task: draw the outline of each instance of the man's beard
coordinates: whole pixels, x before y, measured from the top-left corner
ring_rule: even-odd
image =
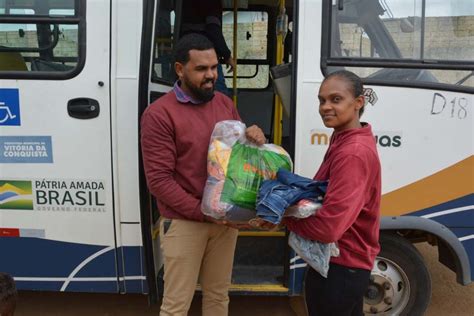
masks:
[[[211,100],[213,98],[214,94],[214,83],[212,79],[206,81],[201,84],[204,84],[211,81],[213,85],[211,89],[204,89],[195,85],[189,81],[187,77],[183,77],[183,80],[186,85],[186,87],[190,90],[194,97],[200,101],[207,102]]]

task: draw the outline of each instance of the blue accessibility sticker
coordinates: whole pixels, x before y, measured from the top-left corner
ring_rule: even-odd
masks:
[[[20,115],[19,89],[6,88],[0,88],[0,125],[9,126],[21,126]]]
[[[51,136],[0,136],[0,163],[53,163],[52,143]]]

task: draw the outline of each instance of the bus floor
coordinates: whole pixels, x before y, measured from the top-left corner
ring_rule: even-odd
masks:
[[[26,291],[20,293],[16,316],[77,316],[81,315],[98,316],[130,316],[134,315],[155,316],[159,315],[159,305],[148,307],[146,297],[142,295],[99,294],[35,292]],[[472,315],[474,303],[474,284],[464,287],[456,283],[454,273],[437,262],[437,253],[435,249],[425,243],[416,246],[425,258],[432,276],[433,288],[432,299],[426,315],[431,316],[447,315],[464,316]],[[230,316],[248,315],[253,316],[295,316],[290,307],[289,297],[282,297],[231,296]],[[191,307],[190,316],[200,316],[200,297],[196,296]]]

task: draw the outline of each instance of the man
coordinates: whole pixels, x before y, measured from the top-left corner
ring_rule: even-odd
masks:
[[[222,30],[222,21],[223,9],[221,0],[183,0],[183,6],[181,34],[183,35],[193,33],[198,33],[207,37],[213,44],[217,54],[220,64],[218,66],[218,77],[215,86],[216,90],[230,96],[231,94],[226,85],[223,70],[221,64],[223,63],[228,66],[229,71],[233,71],[235,67],[235,62],[225,41]]]
[[[0,316],[13,316],[15,312],[17,300],[17,296],[18,296],[17,292],[13,278],[9,275],[5,273],[0,273]]]
[[[201,200],[207,176],[207,154],[211,134],[216,123],[223,120],[240,120],[238,113],[230,99],[219,92],[213,92],[217,76],[218,59],[212,44],[206,37],[195,33],[184,36],[177,44],[175,70],[179,79],[172,90],[148,107],[142,117],[141,137],[144,165],[149,189],[156,198],[161,215],[160,226],[160,240],[164,258],[164,294],[160,316],[172,316],[187,315],[198,279],[201,285],[203,293],[203,302],[202,311],[204,316],[219,316],[228,315],[228,289],[230,285],[233,259],[238,230],[201,214]],[[258,127],[252,126],[246,130],[247,137],[259,146],[266,141],[263,133]]]

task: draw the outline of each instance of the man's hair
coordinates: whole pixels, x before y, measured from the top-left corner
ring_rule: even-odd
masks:
[[[9,309],[13,308],[16,304],[17,296],[17,292],[14,280],[11,276],[5,273],[0,272],[0,314],[6,313]]]
[[[175,58],[176,62],[178,62],[182,64],[186,64],[190,59],[189,52],[191,50],[197,50],[202,51],[211,49],[215,49],[212,43],[206,36],[195,33],[191,33],[183,36],[178,42],[175,48]]]
[[[355,74],[355,73],[345,70],[341,70],[330,73],[326,78],[325,78],[323,82],[331,78],[335,77],[340,78],[344,80],[348,83],[350,87],[354,97],[356,98],[363,95],[364,90],[363,83],[360,77]],[[362,116],[365,106],[363,106],[359,111],[359,116]]]

